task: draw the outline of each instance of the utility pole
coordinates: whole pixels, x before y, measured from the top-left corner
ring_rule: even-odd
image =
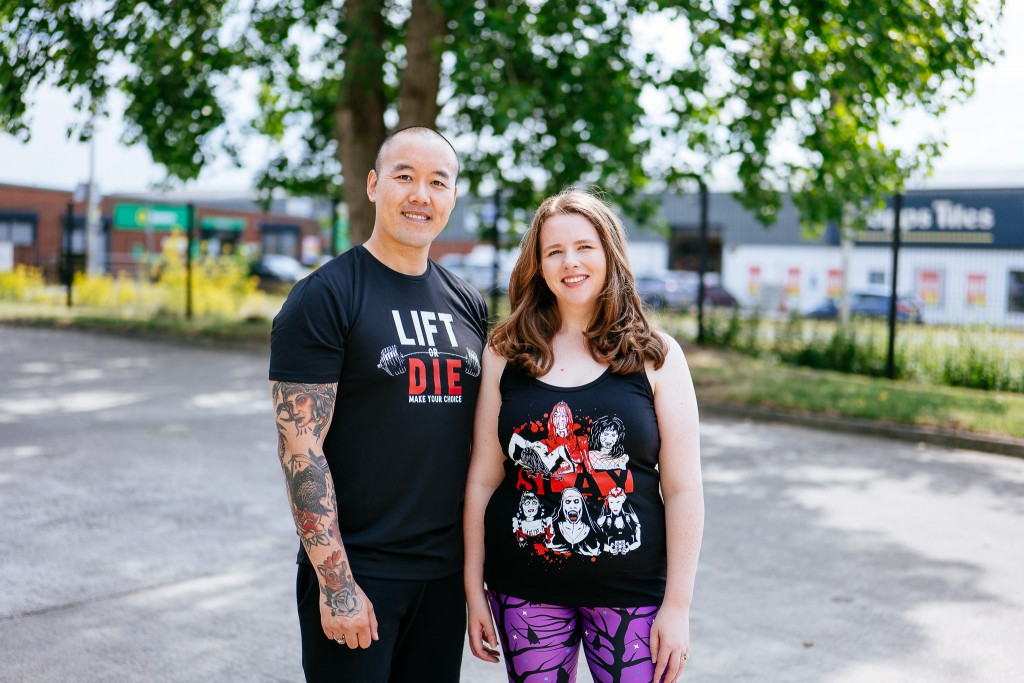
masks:
[[[87,261],[87,274],[92,275],[97,275],[105,272],[105,260],[102,248],[100,229],[100,217],[99,194],[95,176],[96,151],[95,132],[95,114],[93,114],[89,124],[89,142],[90,146],[89,159],[89,173],[87,187],[86,243]]]

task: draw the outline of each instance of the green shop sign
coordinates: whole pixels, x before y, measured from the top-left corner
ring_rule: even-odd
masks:
[[[183,206],[119,204],[114,207],[114,226],[119,229],[126,230],[148,230],[169,232],[175,229],[185,230],[188,226],[188,208]]]
[[[246,219],[242,218],[225,216],[206,216],[201,219],[200,226],[201,230],[219,231],[229,231],[240,232],[244,231],[246,224]]]

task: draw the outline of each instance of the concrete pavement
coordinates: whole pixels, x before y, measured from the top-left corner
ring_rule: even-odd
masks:
[[[264,354],[208,349],[79,333],[0,326],[0,681],[301,681],[293,600],[295,536],[277,461]],[[683,680],[854,683],[919,681],[992,683],[1024,680],[1024,526],[1024,460],[871,437],[711,417],[702,423],[708,519],[692,621],[692,658]],[[466,657],[463,681],[485,683],[504,681],[502,670]]]

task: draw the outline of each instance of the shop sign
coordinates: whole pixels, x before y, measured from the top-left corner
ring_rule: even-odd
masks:
[[[114,209],[114,227],[123,230],[148,230],[166,232],[174,230],[185,230],[188,226],[188,208],[183,206],[125,204],[117,204]]]
[[[200,221],[200,228],[203,230],[240,232],[244,231],[246,224],[246,218],[226,216],[203,216]]]
[[[1024,246],[1024,232],[1018,229],[1024,218],[1022,194],[1003,191],[973,191],[922,192],[905,195],[900,213],[900,242],[907,246],[1014,248]],[[895,210],[891,205],[868,216],[865,230],[858,231],[854,240],[860,244],[891,244],[896,219]]]

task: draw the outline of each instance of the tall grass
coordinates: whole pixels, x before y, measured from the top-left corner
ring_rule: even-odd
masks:
[[[886,375],[888,331],[885,325],[874,321],[856,320],[847,325],[806,320],[796,315],[784,321],[765,322],[757,313],[745,317],[738,312],[711,311],[705,319],[705,345],[732,349],[755,357],[772,358],[788,364],[879,377]],[[943,385],[1024,393],[1024,331],[963,328],[953,332],[948,328],[925,328],[920,326],[898,325],[894,355],[895,377]]]

